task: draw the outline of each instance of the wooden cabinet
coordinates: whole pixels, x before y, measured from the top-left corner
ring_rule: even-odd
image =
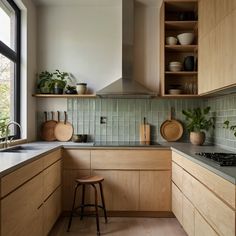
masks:
[[[161,63],[160,67],[161,89],[161,95],[167,97],[174,97],[172,96],[181,97],[188,97],[197,96],[198,90],[198,75],[197,68],[198,46],[198,0],[194,1],[192,0],[188,1],[176,0],[164,0],[161,8],[160,31],[161,38],[160,39],[160,59]],[[189,45],[182,45],[178,42],[176,45],[169,45],[165,42],[167,37],[175,37],[182,33],[194,33],[195,40]],[[194,56],[194,67],[189,72],[184,66],[184,61],[187,56]],[[169,68],[169,63],[172,62],[177,62],[175,61],[182,63],[182,69],[179,71],[171,71]],[[187,14],[184,12],[192,12],[191,18],[181,19],[180,13]],[[171,94],[171,90],[178,89],[182,94]]]
[[[42,206],[43,200],[43,173],[38,175],[3,199],[1,201],[1,236],[17,236],[15,235],[23,236],[28,235],[43,236],[43,210]]]
[[[216,92],[220,90],[232,87],[236,85],[234,77],[236,71],[236,67],[234,61],[234,56],[236,52],[235,40],[236,34],[236,4],[235,0],[200,0],[199,3],[199,94],[206,94]]]
[[[173,166],[175,170],[174,175],[172,175],[172,209],[177,218],[180,222],[188,235],[213,235],[217,234],[225,236],[235,236],[235,221],[236,217],[235,210],[235,203],[236,199],[235,192],[235,185],[227,181],[181,155],[177,153],[173,152],[172,156]],[[182,192],[175,186],[174,182],[178,183],[181,175],[182,181]],[[181,210],[182,209],[182,219],[181,216]],[[182,167],[182,171],[175,171],[177,170],[181,170]],[[182,202],[181,204],[181,197],[182,195]],[[180,209],[182,203],[182,208]]]
[[[61,213],[61,193],[60,189],[61,181],[61,160],[60,151],[58,150],[47,155],[20,168],[5,176],[1,180],[3,192],[1,202],[1,228],[1,236],[20,235],[24,236],[27,235],[34,235],[38,236],[47,235],[58,218]],[[8,193],[8,195],[4,195]]]

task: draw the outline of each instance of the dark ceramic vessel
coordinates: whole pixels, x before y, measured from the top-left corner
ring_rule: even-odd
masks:
[[[187,71],[194,71],[194,56],[187,56],[186,58],[185,56],[184,63],[184,70]]]

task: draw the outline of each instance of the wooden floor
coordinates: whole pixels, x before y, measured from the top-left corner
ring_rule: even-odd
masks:
[[[104,223],[104,218],[100,218],[100,229],[101,235],[116,236],[186,236],[186,234],[181,226],[175,218],[128,218],[124,217],[120,218],[118,217],[110,217],[107,224]],[[96,225],[95,218],[84,218],[81,222],[78,217],[73,218],[72,224],[70,232],[66,232],[68,221],[68,217],[65,217],[58,221],[58,222],[52,231],[50,236],[80,236],[78,235],[87,236],[92,236],[96,235]]]

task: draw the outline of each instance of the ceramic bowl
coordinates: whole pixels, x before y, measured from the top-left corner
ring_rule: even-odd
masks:
[[[166,40],[166,44],[169,45],[176,45],[178,41],[176,37],[167,37]]]
[[[178,89],[170,89],[169,88],[168,93],[172,95],[177,95],[182,93],[182,90]]]
[[[85,83],[77,83],[76,86],[76,90],[78,94],[85,94],[87,90],[87,84]]]
[[[74,134],[72,137],[72,141],[74,142],[85,143],[87,142],[87,135],[85,134]]]
[[[180,34],[177,36],[178,40],[181,45],[191,45],[193,42],[194,38],[194,34],[192,33],[184,33]]]
[[[170,62],[169,65],[169,70],[172,72],[176,72],[181,71],[182,67],[182,63],[178,62]]]

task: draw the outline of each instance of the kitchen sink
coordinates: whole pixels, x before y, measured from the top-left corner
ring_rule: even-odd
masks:
[[[34,146],[17,146],[15,147],[8,148],[6,149],[0,150],[0,152],[5,152],[22,153],[35,152],[42,149]]]

